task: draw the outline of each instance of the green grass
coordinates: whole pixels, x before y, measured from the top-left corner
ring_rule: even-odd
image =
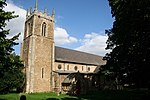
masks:
[[[22,94],[12,93],[0,95],[0,100],[19,100],[21,95],[25,95],[27,99],[28,100],[68,100],[64,98],[67,98],[73,100],[73,99],[78,100],[78,97],[66,95],[64,94],[60,94],[59,96],[55,93],[51,92],[49,93],[34,93],[26,94],[20,93]]]
[[[123,91],[101,91],[88,93],[87,95],[75,96],[71,96],[63,94],[60,94],[59,96],[55,93],[52,92],[48,93],[37,93],[25,94],[21,94],[13,93],[0,95],[0,100],[19,100],[20,96],[22,95],[26,95],[27,100],[147,100],[145,99],[150,98],[150,91],[142,90],[136,90],[128,91],[130,90],[125,90]]]

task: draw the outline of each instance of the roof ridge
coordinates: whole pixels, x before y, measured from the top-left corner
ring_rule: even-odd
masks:
[[[96,65],[100,65],[105,63],[106,62],[101,59],[104,59],[100,56],[84,52],[70,49],[65,48],[61,47],[55,46],[55,60],[60,61],[65,61],[69,62],[80,63]]]

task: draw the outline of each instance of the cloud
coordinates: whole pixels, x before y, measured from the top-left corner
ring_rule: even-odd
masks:
[[[7,23],[6,29],[10,29],[10,35],[9,33],[8,38],[10,38],[17,34],[17,33],[21,33],[21,36],[19,37],[19,41],[16,41],[20,43],[21,41],[22,43],[24,31],[24,25],[26,17],[26,11],[23,9],[19,7],[12,3],[14,2],[11,1],[9,2],[7,2],[7,6],[3,9],[6,11],[15,11],[15,15],[19,15],[19,17],[13,19],[8,22]],[[73,37],[69,36],[69,35],[65,29],[58,27],[56,27],[54,31],[55,37],[55,41],[56,45],[62,46],[60,45],[62,45],[74,43],[78,41],[75,37]],[[59,19],[63,18],[62,16],[58,16]]]
[[[21,33],[20,37],[19,35],[19,39],[20,40],[16,41],[20,43],[22,41],[24,32],[24,26],[26,15],[26,11],[23,9],[13,4],[13,2],[7,2],[7,6],[3,9],[6,11],[15,11],[15,14],[13,15],[19,15],[19,17],[12,19],[8,22],[7,23],[6,29],[10,29],[10,35],[9,33],[8,38],[10,38],[19,33]]]
[[[106,45],[107,36],[101,35],[98,33],[94,33],[94,32],[89,34],[85,34],[84,38],[79,40],[77,38],[70,36],[66,30],[66,29],[59,27],[55,27],[54,34],[55,45],[59,46],[63,46],[68,44],[75,45],[73,44],[81,42],[81,46],[77,47],[76,50],[82,51],[99,55],[104,56],[105,53],[110,51],[106,51],[105,49]],[[24,25],[26,17],[26,12],[23,8],[19,7],[14,4],[12,3],[14,2],[7,2],[7,6],[3,9],[6,11],[15,11],[15,15],[19,15],[19,17],[11,20],[7,23],[6,29],[10,29],[10,34],[8,35],[8,39],[9,38],[17,34],[17,33],[21,33],[21,36],[20,36],[18,41],[17,42],[21,43],[23,39],[24,29]],[[15,49],[17,50],[17,54],[19,54],[20,48],[21,47],[16,47]],[[63,17],[58,16],[58,20],[60,17],[60,19]]]
[[[68,44],[72,44],[78,42],[78,40],[74,37],[70,36],[64,28],[56,27],[54,31],[54,35],[55,45],[60,46]]]
[[[85,34],[84,38],[80,40],[82,44],[80,47],[76,48],[76,50],[83,51],[89,53],[96,54],[97,55],[104,56],[107,52],[111,52],[107,50],[105,50],[106,46],[107,36],[98,34],[99,33],[91,33],[89,34]]]

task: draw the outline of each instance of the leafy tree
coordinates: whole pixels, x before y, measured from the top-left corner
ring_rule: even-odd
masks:
[[[126,83],[130,84],[134,84],[136,86],[141,87],[145,86],[146,87],[150,86],[150,41],[149,43],[150,37],[150,0],[108,0],[111,8],[112,15],[115,19],[112,29],[106,30],[106,34],[108,35],[107,45],[106,49],[110,49],[113,51],[105,55],[104,59],[107,60],[107,64],[104,67],[105,70],[109,70],[109,72],[112,72],[114,76],[118,78],[120,83],[124,84]]]
[[[6,4],[6,0],[0,0],[0,92],[8,92],[12,89],[19,87],[23,81],[23,76],[24,76],[22,72],[23,66],[21,63],[20,59],[19,61],[19,56],[18,56],[14,54],[13,55],[14,48],[13,50],[13,46],[18,45],[16,44],[19,44],[14,41],[17,40],[20,34],[19,34],[15,36],[10,39],[7,38],[8,33],[9,35],[9,30],[5,30],[5,26],[7,25],[6,22],[7,21],[18,16],[12,14],[15,12],[6,12],[3,10],[4,6],[8,5]]]

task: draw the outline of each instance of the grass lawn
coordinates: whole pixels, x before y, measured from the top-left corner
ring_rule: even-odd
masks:
[[[12,93],[8,94],[0,95],[0,100],[19,100],[21,94],[22,95],[26,95],[27,100],[149,100],[150,98],[150,91],[140,90],[135,90],[129,91],[125,90],[123,91],[104,91],[92,92],[86,95],[76,96],[71,96],[63,94],[60,94],[59,96],[55,93],[52,92],[48,93],[39,93],[23,94]]]

